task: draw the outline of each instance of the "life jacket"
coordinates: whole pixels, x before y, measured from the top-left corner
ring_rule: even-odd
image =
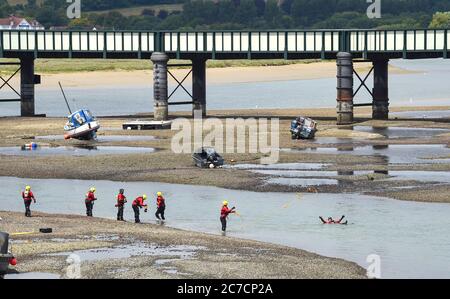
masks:
[[[122,194],[118,194],[117,198],[117,202],[118,206],[124,206],[126,199],[126,197]]]
[[[86,195],[86,199],[84,200],[91,202],[95,201],[96,200],[94,192],[89,191]]]
[[[30,191],[24,191],[23,193],[22,191],[22,196],[25,201],[29,201],[33,199],[34,197],[33,193]]]
[[[225,218],[233,211],[226,206],[223,206],[221,210],[221,218]]]
[[[158,196],[157,199],[157,206],[158,208],[163,207],[165,207],[165,201],[164,197],[160,196]]]
[[[134,206],[142,207],[145,206],[144,199],[141,197],[139,197],[135,199],[132,204]]]

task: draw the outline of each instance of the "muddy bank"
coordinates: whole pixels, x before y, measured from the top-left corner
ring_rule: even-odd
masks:
[[[1,220],[0,225],[1,229],[10,233],[32,232],[44,227],[52,227],[55,233],[47,235],[37,234],[12,236],[12,249],[20,262],[15,270],[19,272],[35,272],[55,274],[65,278],[68,266],[66,259],[72,252],[77,254],[82,258],[81,271],[82,278],[195,278],[199,279],[212,278],[276,278],[339,278],[365,278],[365,270],[353,263],[337,259],[328,258],[296,249],[252,241],[178,230],[157,225],[145,224],[120,223],[110,220],[96,218],[88,219],[78,216],[54,215],[35,213],[34,218],[26,218],[20,213],[0,212]]]
[[[396,120],[382,121],[365,120],[363,115],[370,112],[370,108],[358,110],[355,126],[339,127],[335,125],[335,109],[310,109],[306,110],[266,110],[220,111],[211,112],[210,116],[225,117],[257,117],[274,116],[280,118],[280,148],[293,150],[280,152],[279,163],[328,163],[326,170],[349,172],[356,171],[386,172],[399,170],[410,171],[450,171],[450,163],[440,162],[437,158],[446,159],[449,155],[429,156],[425,155],[422,160],[413,159],[408,163],[394,164],[389,161],[390,150],[394,150],[402,159],[400,146],[405,145],[409,152],[415,152],[407,147],[417,145],[438,145],[443,148],[450,143],[450,124],[445,121]],[[127,118],[101,118],[103,129],[98,133],[103,139],[101,146],[120,146],[142,148],[155,148],[155,152],[145,154],[136,152],[107,155],[95,154],[84,156],[62,155],[54,156],[0,155],[0,170],[3,176],[27,178],[60,178],[89,180],[142,181],[214,186],[226,188],[265,192],[269,191],[286,192],[309,192],[308,186],[295,186],[270,183],[271,176],[233,168],[206,170],[195,168],[190,154],[175,155],[171,150],[171,138],[176,132],[168,130],[164,131],[124,131],[120,128],[122,123],[138,116]],[[64,146],[96,146],[96,142],[67,141],[57,138],[51,138],[51,135],[60,135],[65,121],[61,118],[32,119],[28,118],[0,118],[0,147],[18,147],[33,140],[43,146],[53,147]],[[407,180],[388,179],[388,175],[354,175],[340,176],[338,184],[322,184],[313,188],[314,192],[327,192],[336,193],[345,192],[376,193],[377,195],[397,198],[398,187],[434,188],[436,184],[411,178]],[[289,131],[291,117],[296,115],[308,115],[319,120],[319,130],[316,141],[292,141]],[[258,154],[223,154],[227,165],[259,164],[262,156]],[[432,192],[425,201],[449,202],[448,197]],[[421,200],[412,192],[402,194],[403,200]],[[381,128],[386,128],[398,135],[390,139]],[[110,137],[130,135],[123,140]],[[415,136],[414,130],[420,129],[420,135]],[[187,114],[179,113],[172,116],[187,116]],[[402,138],[404,131],[408,137]],[[428,133],[430,129],[438,129]],[[325,177],[321,179],[336,179]]]

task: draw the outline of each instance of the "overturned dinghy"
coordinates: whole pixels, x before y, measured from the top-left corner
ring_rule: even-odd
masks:
[[[291,129],[292,139],[296,140],[301,139],[314,139],[317,131],[317,123],[313,120],[311,118],[299,117],[292,121],[291,125]]]
[[[66,139],[91,140],[96,138],[97,134],[96,134],[100,127],[99,123],[89,110],[85,109],[82,109],[68,116],[68,121],[64,128],[65,132],[64,137]]]
[[[196,166],[202,168],[216,168],[220,167],[224,165],[224,160],[217,152],[214,148],[208,147],[204,147],[196,151],[193,155],[193,159]]]

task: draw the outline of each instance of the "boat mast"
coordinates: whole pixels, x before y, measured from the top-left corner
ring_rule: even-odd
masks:
[[[72,112],[70,107],[66,96],[62,86],[60,82],[58,82],[63,95],[65,101],[68,109],[70,113],[71,115],[72,113]]]

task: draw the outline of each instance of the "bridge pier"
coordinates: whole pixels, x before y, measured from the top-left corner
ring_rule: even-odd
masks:
[[[373,119],[382,120],[387,120],[389,117],[389,107],[388,84],[388,59],[377,59],[373,60],[374,72],[374,77],[373,100]]]
[[[35,76],[34,69],[34,57],[30,56],[20,58],[21,72],[21,88],[20,92],[21,100],[21,116],[24,117],[35,116],[35,84],[39,83],[38,80],[39,76]]]
[[[340,125],[350,124],[353,123],[353,97],[354,99],[353,90],[354,81],[353,78],[353,59],[352,54],[345,52],[341,52],[337,54],[337,124]]]
[[[193,112],[201,110],[202,112],[202,116],[206,118],[206,59],[202,58],[197,59],[192,59],[192,81],[193,103]]]
[[[164,53],[158,52],[154,52],[151,56],[151,61],[153,62],[154,84],[154,119],[159,121],[163,121],[168,120],[168,65],[169,57]]]

